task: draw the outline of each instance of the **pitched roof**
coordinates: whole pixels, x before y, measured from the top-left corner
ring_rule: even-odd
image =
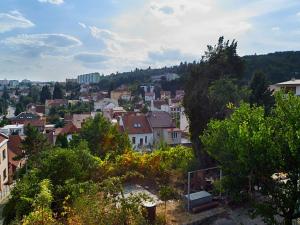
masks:
[[[6,134],[0,133],[0,144],[4,141],[8,139],[8,136],[4,135]]]
[[[11,119],[15,121],[19,120],[23,120],[21,121],[26,120],[34,120],[40,118],[37,114],[35,114],[27,112],[21,112],[21,113],[13,118]]]
[[[147,114],[147,118],[152,128],[174,128],[176,127],[175,124],[172,119],[169,113],[161,111],[157,112],[150,112]]]
[[[61,131],[59,128],[59,133],[57,134],[62,134],[62,135],[66,134],[70,134],[77,133],[79,130],[74,124],[73,122],[68,122],[62,129],[61,127]]]
[[[21,147],[22,139],[19,135],[11,135],[9,136],[8,145],[8,149],[10,149],[14,154],[18,155],[22,155],[22,151]]]
[[[161,106],[164,105],[168,104],[169,103],[165,100],[154,100],[153,103],[154,107],[158,109],[161,109]]]
[[[138,115],[136,114],[128,113],[130,114],[125,114],[122,118],[124,126],[124,130],[129,134],[141,134],[152,133],[152,130],[148,121],[145,115],[143,114]]]
[[[46,100],[46,105],[51,106],[55,106],[66,105],[68,103],[66,99],[55,99],[51,100]]]
[[[36,127],[41,127],[45,126],[46,122],[44,119],[38,119],[34,120],[28,120],[24,121],[24,126],[26,126],[30,124],[31,126]]]

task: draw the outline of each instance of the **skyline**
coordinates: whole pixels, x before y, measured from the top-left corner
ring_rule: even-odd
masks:
[[[300,2],[296,0],[255,0],[250,2],[245,0],[154,0],[150,1],[142,0],[91,0],[83,2],[79,0],[8,0],[1,0],[0,5],[0,79],[26,79],[44,81],[50,80],[61,81],[67,78],[74,78],[78,75],[97,71],[101,74],[134,70],[136,68],[158,67],[174,65],[182,61],[191,61],[200,59],[208,44],[214,45],[220,36],[238,41],[238,51],[239,55],[264,54],[277,51],[300,50]]]

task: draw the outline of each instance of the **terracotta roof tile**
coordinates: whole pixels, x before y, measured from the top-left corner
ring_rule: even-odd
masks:
[[[148,121],[145,115],[143,114],[138,115],[130,113],[129,114],[125,114],[122,118],[124,125],[124,130],[129,134],[139,134],[152,133],[152,130]]]

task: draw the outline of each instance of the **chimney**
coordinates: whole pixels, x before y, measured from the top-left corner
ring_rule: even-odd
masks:
[[[295,81],[296,80],[295,77],[291,77],[293,78],[290,80]]]

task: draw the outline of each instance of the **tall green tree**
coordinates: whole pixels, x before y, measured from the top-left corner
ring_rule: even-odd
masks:
[[[45,86],[44,85],[40,93],[40,100],[43,105],[47,99],[51,99],[52,97],[50,90],[48,85]]]
[[[201,139],[204,144],[205,148],[210,155],[220,163],[225,175],[222,181],[223,186],[230,195],[244,199],[251,199],[254,207],[254,214],[262,216],[267,224],[277,224],[292,225],[292,220],[300,217],[300,191],[299,187],[300,173],[300,138],[298,134],[300,127],[300,99],[292,94],[277,93],[275,106],[271,113],[266,116],[264,107],[251,106],[247,104],[243,104],[228,118],[222,121],[215,120],[210,122],[207,129],[201,137]],[[255,198],[255,193],[259,193],[260,198]],[[283,218],[283,224],[280,220],[279,217]]]
[[[80,134],[81,138],[87,141],[90,149],[95,155],[102,157],[109,153],[114,155],[115,154],[120,154],[126,150],[126,149],[130,149],[130,143],[127,135],[118,131],[117,127],[113,125],[105,118],[101,114],[97,114],[94,119],[90,119],[85,122],[82,127]]]
[[[53,99],[63,99],[64,97],[63,90],[61,86],[57,81],[54,86],[53,97]]]
[[[265,74],[259,71],[254,73],[251,79],[250,85],[251,93],[250,98],[250,102],[252,105],[255,104],[259,106],[264,106],[267,112],[269,112],[272,106],[274,105],[275,101],[272,91],[269,90],[269,83],[267,79]]]
[[[22,149],[24,150],[24,154],[23,157],[28,159],[30,163],[31,162],[36,163],[35,161],[39,154],[40,153],[43,151],[47,150],[49,146],[49,144],[46,138],[43,134],[39,132],[37,128],[34,127],[29,124],[29,125],[25,127],[25,133],[26,137],[22,142]]]
[[[201,146],[201,142],[199,136],[206,127],[210,119],[215,117],[216,113],[217,113],[212,101],[209,97],[209,89],[213,82],[221,79],[237,79],[242,78],[244,66],[243,60],[237,55],[237,43],[234,39],[233,42],[225,41],[223,37],[220,37],[217,45],[213,46],[208,46],[208,50],[205,53],[200,63],[195,63],[189,66],[185,90],[184,105],[186,114],[190,122],[190,128],[191,138],[195,152],[199,160],[200,167],[206,167],[209,161],[206,154]]]
[[[39,94],[40,92],[38,87],[36,86],[31,86],[29,90],[29,92],[28,96],[32,98],[32,103],[36,103],[38,102],[40,97]]]

